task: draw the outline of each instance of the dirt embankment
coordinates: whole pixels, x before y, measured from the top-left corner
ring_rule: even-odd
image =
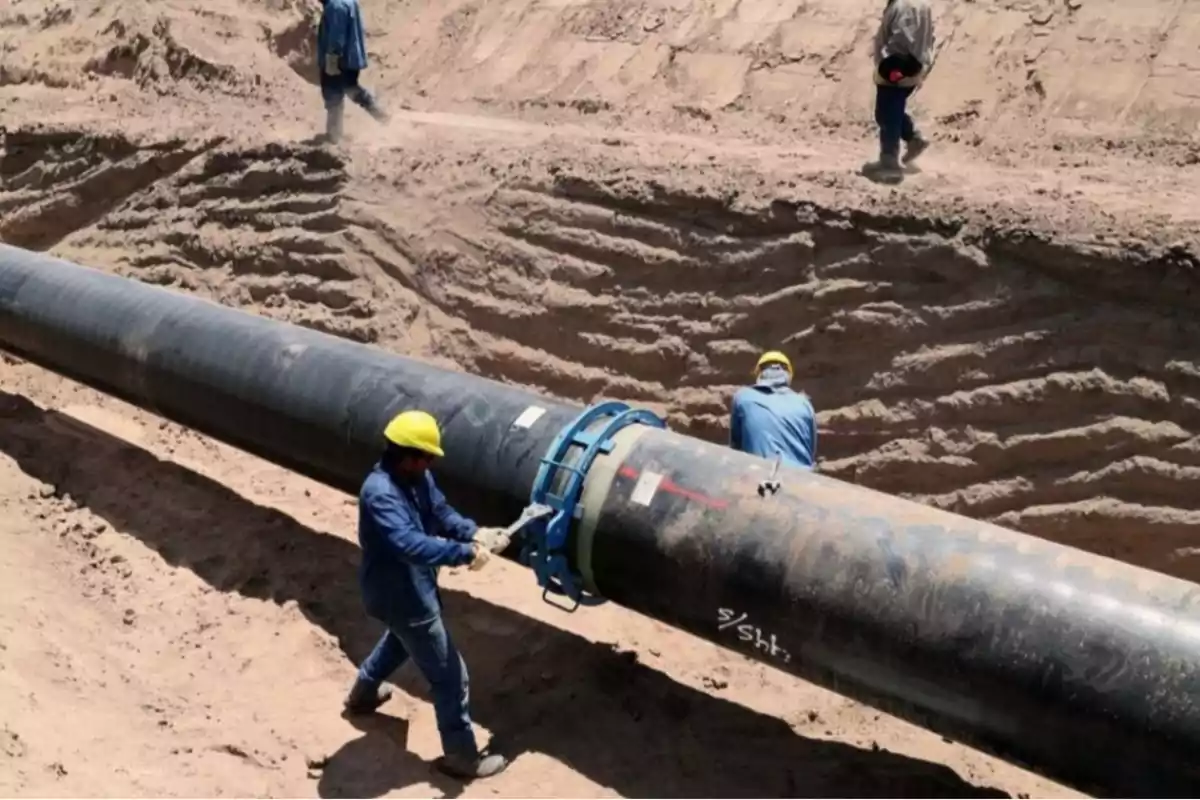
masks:
[[[184,2],[11,0],[0,12],[0,240],[578,401],[615,396],[665,410],[674,427],[721,440],[728,399],[762,348],[784,347],[820,411],[822,469],[832,475],[1196,580],[1200,578],[1200,324],[1195,321],[1200,230],[1194,33],[1200,16],[1179,4],[1076,0],[937,4],[941,55],[915,109],[938,144],[900,187],[878,188],[854,174],[874,147],[866,48],[881,5],[873,0],[750,0],[694,3],[363,0],[373,64],[364,77],[397,114],[386,127],[349,108],[347,143],[335,149],[310,142],[323,116],[312,70],[313,6],[294,0]],[[332,492],[27,366],[0,362],[0,531],[9,543],[0,562],[0,706],[0,789],[27,794],[420,794],[460,792],[429,777],[437,739],[419,681],[406,673],[403,694],[374,729],[359,731],[335,718],[348,671],[375,634],[354,600],[352,507]],[[451,609],[472,666],[478,717],[524,754],[494,789],[504,795],[888,794],[1063,793],[1047,783],[611,607],[563,621],[539,603],[527,574],[503,564],[488,576],[452,578]],[[69,707],[73,726],[51,725]]]
[[[363,3],[371,62],[365,80],[393,101],[426,111],[466,110],[532,118],[817,145],[872,137],[869,47],[882,4],[876,0],[704,0],[684,5],[656,0],[622,0],[618,2],[437,0],[422,4],[373,0]],[[1132,6],[1119,0],[988,0],[976,3],[933,3],[939,40],[934,76],[916,98],[919,115],[943,143],[1008,166],[1020,166],[1047,154],[1059,166],[1083,166],[1114,154],[1179,166],[1200,164],[1195,78],[1200,56],[1193,44],[1200,16],[1186,6],[1164,0]],[[125,110],[173,129],[240,123],[261,134],[296,116],[298,97],[308,113],[318,108],[312,54],[317,4],[303,0],[218,0],[200,5],[142,0],[14,0],[0,10],[0,88],[14,103],[19,124],[36,117],[26,111],[65,117],[94,112],[110,120]]]
[[[276,144],[246,149],[216,141],[139,145],[114,137],[10,134],[0,166],[7,212],[0,233],[8,241],[114,269],[138,279],[202,292],[228,303],[354,339],[447,360],[470,370],[579,400],[610,395],[662,407],[675,426],[712,439],[724,436],[728,398],[761,348],[782,345],[796,359],[798,379],[820,408],[822,468],[829,474],[1184,576],[1200,576],[1192,550],[1200,519],[1195,482],[1200,473],[1200,330],[1189,312],[1195,260],[1188,247],[1064,239],[966,207],[952,217],[892,216],[879,206],[837,207],[827,198],[785,199],[740,175],[681,165],[670,182],[630,167],[622,146],[531,158],[502,139],[483,152],[441,139],[436,154],[423,142],[349,162],[344,156],[313,146]]]

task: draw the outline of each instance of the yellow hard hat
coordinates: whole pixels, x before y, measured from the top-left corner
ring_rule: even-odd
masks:
[[[411,448],[439,457],[445,456],[441,446],[441,436],[439,427],[435,418],[427,412],[416,410],[409,410],[401,413],[394,417],[384,430],[384,435],[387,440],[397,446]]]
[[[788,357],[780,351],[767,351],[759,359],[755,368],[755,374],[759,373],[766,365],[777,364],[783,366],[787,371],[789,376],[793,376],[793,367]]]

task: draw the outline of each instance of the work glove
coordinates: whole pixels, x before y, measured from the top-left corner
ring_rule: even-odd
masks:
[[[474,537],[474,541],[480,544],[492,553],[497,554],[508,548],[511,538],[503,528],[484,527],[477,530]]]
[[[331,76],[336,76],[341,74],[339,66],[339,59],[338,54],[330,53],[326,55],[324,62],[324,71]]]
[[[473,550],[473,557],[468,566],[469,571],[477,571],[483,568],[491,558],[491,554],[488,549],[477,542],[473,542],[471,546]]]

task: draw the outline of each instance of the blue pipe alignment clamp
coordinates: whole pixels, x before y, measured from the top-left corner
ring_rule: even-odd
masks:
[[[532,568],[543,591],[543,600],[549,602],[549,594],[565,596],[574,602],[571,613],[581,606],[596,606],[605,602],[605,598],[586,592],[570,563],[568,545],[571,525],[583,515],[579,501],[588,472],[598,455],[611,453],[614,446],[613,436],[622,429],[636,423],[666,429],[666,421],[647,409],[635,409],[622,402],[608,401],[591,406],[574,419],[556,438],[541,462],[531,493],[531,506],[549,507],[551,513],[534,519],[525,525],[520,562]],[[584,450],[574,464],[565,463],[571,447],[580,447]],[[561,471],[567,471],[561,494],[556,495],[551,490],[559,480]],[[594,433],[588,431],[598,421],[607,418],[607,422]]]

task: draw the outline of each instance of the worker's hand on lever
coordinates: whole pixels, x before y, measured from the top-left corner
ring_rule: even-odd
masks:
[[[491,554],[487,548],[478,542],[472,542],[471,546],[473,551],[473,556],[471,561],[469,562],[468,569],[472,571],[476,571],[481,569],[491,560]]]
[[[503,552],[509,545],[511,538],[506,529],[490,527],[483,527],[478,529],[474,537],[474,542],[478,543],[487,549],[490,553],[497,554]]]

